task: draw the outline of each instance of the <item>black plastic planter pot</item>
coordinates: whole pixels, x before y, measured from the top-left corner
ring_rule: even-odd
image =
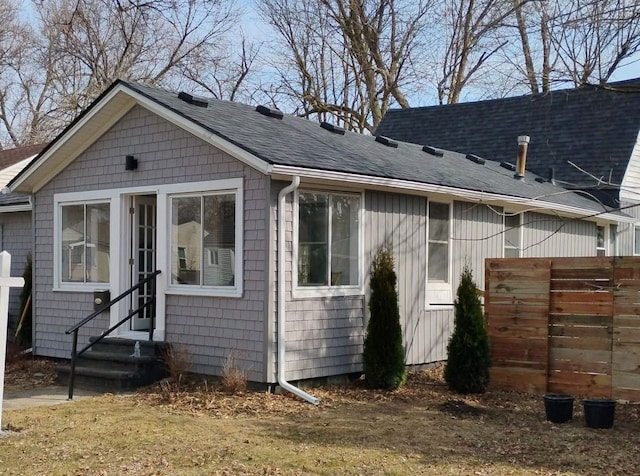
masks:
[[[564,423],[572,420],[573,414],[573,409],[574,397],[562,394],[545,394],[543,397],[545,405],[546,419],[553,423]]]
[[[590,428],[611,428],[613,425],[615,413],[615,407],[616,401],[612,399],[585,399],[583,401],[585,420],[586,426]]]

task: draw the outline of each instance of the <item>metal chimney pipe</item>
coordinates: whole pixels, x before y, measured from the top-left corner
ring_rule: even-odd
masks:
[[[525,175],[527,154],[528,149],[528,145],[530,141],[530,136],[518,136],[517,140],[518,142],[518,150],[516,170],[514,177],[518,179],[523,180]]]

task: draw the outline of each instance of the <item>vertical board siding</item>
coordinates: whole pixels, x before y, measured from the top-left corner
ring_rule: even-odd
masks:
[[[461,274],[465,264],[469,265],[473,273],[474,280],[480,289],[484,289],[484,260],[488,257],[503,257],[503,209],[466,202],[455,202],[453,213],[452,252],[453,257],[452,270],[452,284],[454,293],[457,288]]]
[[[551,215],[545,215],[538,213],[529,212],[524,215],[523,226],[523,246],[522,257],[554,256],[559,257],[582,256],[596,256],[596,223],[572,219],[567,219]]]
[[[634,144],[626,170],[622,182],[620,189],[620,202],[638,202],[640,199],[640,133],[639,133]]]
[[[448,340],[451,313],[449,310],[425,311],[426,298],[425,293],[426,274],[427,200],[423,197],[367,191],[365,199],[368,220],[365,236],[365,254],[368,258],[367,264],[369,267],[379,247],[387,243],[392,244],[398,281],[399,304],[404,340],[406,361],[408,365],[421,364],[445,359],[446,353],[446,344]],[[369,269],[365,286],[367,298],[369,291]]]
[[[26,211],[20,212],[0,213],[0,229],[2,234],[0,241],[2,248],[10,253],[12,258],[11,265],[11,276],[22,276],[24,272],[27,260],[27,256],[31,253],[32,237],[31,212]],[[15,329],[18,321],[20,317],[19,313],[21,288],[11,288],[9,294],[9,323],[10,329]]]
[[[618,226],[618,233],[617,235],[619,255],[634,255],[634,224],[620,223]],[[621,200],[620,204],[625,213],[637,219],[637,223],[640,224],[640,203],[625,200]]]
[[[544,259],[487,260],[488,295],[486,301],[486,313],[492,352],[492,382],[494,386],[541,392],[546,391],[588,396],[640,401],[640,257],[591,257],[587,258],[549,258],[546,265]],[[523,309],[526,302],[529,308]]]
[[[265,264],[267,233],[264,216],[266,177],[253,169],[141,107],[136,106],[71,164],[35,195],[34,210],[35,241],[34,248],[37,277],[35,282],[36,352],[40,355],[61,358],[69,358],[70,341],[63,331],[93,311],[92,293],[53,292],[53,196],[57,193],[99,190],[235,178],[244,178],[244,293],[242,298],[199,297],[172,295],[166,297],[166,340],[187,350],[193,372],[219,375],[226,358],[232,353],[238,366],[247,372],[249,380],[260,381],[264,379],[264,325],[266,275]],[[106,315],[82,333],[81,340],[100,333],[109,322]],[[124,158],[127,154],[136,156],[139,166],[135,172],[124,171]]]

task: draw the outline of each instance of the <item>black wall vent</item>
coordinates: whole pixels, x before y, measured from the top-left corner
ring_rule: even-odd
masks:
[[[386,146],[394,148],[398,148],[398,142],[392,140],[384,136],[375,136],[375,141],[380,143]]]
[[[283,112],[277,109],[273,108],[266,107],[266,106],[259,105],[256,107],[256,111],[263,115],[274,118],[282,120],[283,118]]]
[[[344,135],[346,131],[345,130],[344,128],[324,121],[320,123],[320,127],[331,132],[341,135]]]
[[[435,148],[431,146],[426,145],[421,149],[425,152],[438,157],[442,157],[444,156],[444,152],[442,150]]]
[[[472,154],[468,154],[464,157],[467,159],[477,164],[484,165],[486,161],[482,158],[476,155]]]
[[[196,97],[188,93],[184,92],[180,92],[178,95],[178,98],[190,104],[200,107],[206,108],[208,105],[208,101],[205,99]]]
[[[500,166],[506,169],[511,171],[515,171],[516,170],[516,166],[514,164],[507,162],[502,162],[501,161]]]

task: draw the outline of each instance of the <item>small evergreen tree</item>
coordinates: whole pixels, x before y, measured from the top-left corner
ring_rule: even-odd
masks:
[[[397,278],[394,269],[393,255],[390,247],[386,244],[378,250],[374,258],[370,286],[371,292],[369,304],[370,316],[364,343],[363,366],[365,377],[365,383],[371,388],[395,389],[403,385],[406,379],[406,371],[397,292],[396,288]]]
[[[23,314],[28,304],[30,305],[26,311],[24,319],[19,327],[17,335],[18,343],[23,346],[30,347],[32,343],[32,309],[29,300],[32,289],[32,260],[31,255],[28,255],[24,272],[23,271],[24,285],[20,295],[20,300],[19,319]]]
[[[471,270],[468,265],[463,269],[455,303],[454,331],[450,338],[448,345],[448,360],[445,367],[444,377],[450,389],[458,393],[466,394],[473,393],[484,393],[489,382],[490,353],[489,348],[489,342],[482,309],[476,286],[473,279]]]

